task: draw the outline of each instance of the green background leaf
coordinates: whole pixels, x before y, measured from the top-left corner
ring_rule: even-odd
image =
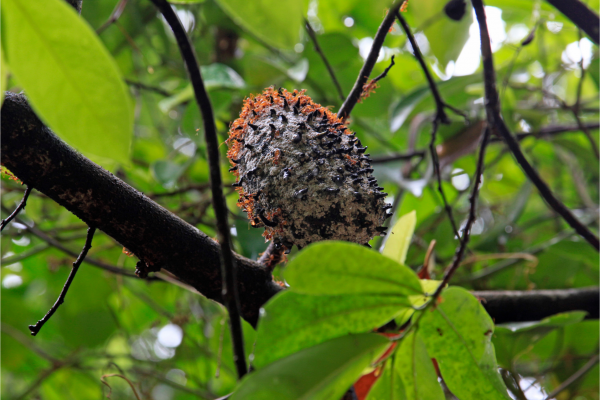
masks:
[[[303,28],[303,15],[305,11],[307,3],[305,0],[282,0],[278,1],[262,0],[251,1],[239,0],[218,0],[218,2],[225,12],[238,24],[251,33],[270,45],[286,49],[291,49],[299,42],[300,32]]]

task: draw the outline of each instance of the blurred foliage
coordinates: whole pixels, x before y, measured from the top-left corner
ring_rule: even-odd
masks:
[[[142,398],[167,399],[215,398],[231,392],[237,383],[224,307],[183,288],[160,281],[150,283],[109,273],[84,262],[62,306],[34,339],[26,327],[41,318],[55,301],[74,260],[13,221],[2,234],[2,398],[77,399],[101,398],[109,392],[102,375],[121,374],[133,382]],[[195,47],[215,113],[220,141],[225,141],[229,124],[237,117],[244,98],[269,86],[303,89],[317,102],[337,109],[341,103],[327,70],[303,28],[303,17],[309,20],[345,94],[351,89],[373,37],[391,2],[350,0],[282,1],[189,0],[172,2]],[[576,114],[584,124],[598,123],[598,48],[568,20],[545,1],[486,1],[503,115],[511,131],[531,134],[520,142],[526,154],[560,199],[590,226],[598,225],[599,165],[589,140],[598,143],[598,129],[589,129],[589,137],[576,126]],[[63,136],[70,144],[208,235],[215,236],[202,123],[174,37],[150,1],[129,1],[117,21],[104,27],[118,1],[84,0],[81,18],[97,33],[127,84],[135,120],[129,157],[124,162],[121,150],[102,157]],[[453,282],[469,289],[551,289],[599,286],[599,255],[548,208],[500,141],[488,146],[478,212],[467,257]],[[515,398],[543,398],[599,352],[598,322],[574,312],[527,325],[496,326],[492,341],[504,380]],[[427,148],[435,104],[401,27],[394,23],[372,76],[382,73],[394,54],[396,64],[373,94],[354,109],[350,125],[375,157]],[[405,16],[434,72],[443,99],[475,122],[485,118],[478,35],[469,6],[462,22],[453,22],[443,14],[444,0],[410,1]],[[416,210],[416,229],[404,264],[416,271],[422,267],[432,239],[437,243],[427,266],[433,279],[440,278],[458,245],[434,180],[430,158],[375,164],[375,174],[396,208],[394,219]],[[452,124],[440,127],[437,144],[442,164],[443,187],[459,227],[467,220],[469,189],[476,163],[473,134],[460,116],[451,115]],[[77,253],[84,244],[86,226],[68,211],[34,191],[21,218]],[[228,196],[235,250],[254,259],[267,247],[260,232],[249,229],[246,216],[236,207],[237,194],[229,189]],[[114,240],[98,231],[88,256],[133,271],[135,263]],[[425,352],[449,360],[468,349],[458,346],[449,354],[440,354],[432,333],[422,329],[408,338],[413,347],[402,346],[396,354],[423,360]],[[559,395],[559,399],[598,399],[598,365]],[[343,329],[362,331],[351,323],[381,323],[379,316],[356,309],[353,301],[314,303],[318,311],[336,313],[345,307],[359,316]],[[2,41],[2,87],[17,92],[28,84],[12,66],[10,42]],[[379,398],[381,387],[394,387],[394,377],[406,374],[405,361],[388,360],[370,398]],[[2,174],[2,213],[10,212],[22,198],[24,187]],[[128,382],[118,377],[106,377],[114,399],[134,398]],[[120,149],[127,140],[105,132],[97,138],[105,148]],[[253,358],[256,333],[245,323],[246,352]],[[570,126],[566,132],[538,137],[540,128]],[[452,368],[487,373],[480,363]],[[430,367],[422,364],[422,381],[432,378]],[[464,291],[454,287],[451,298],[461,299]],[[257,355],[270,344],[256,341]],[[234,182],[223,162],[225,182]],[[2,3],[3,19],[6,7],[19,3],[8,0]],[[533,41],[524,46],[520,43],[533,31]],[[335,354],[336,344],[329,342],[325,351]],[[300,352],[308,366],[314,355]],[[378,345],[365,338],[363,350]],[[587,6],[597,11],[599,2],[590,0]],[[489,343],[477,349],[489,352]],[[308,296],[289,292],[286,297]]]

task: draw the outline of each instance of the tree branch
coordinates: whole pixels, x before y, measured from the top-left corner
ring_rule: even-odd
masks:
[[[27,103],[25,96],[7,92],[1,111],[1,143],[2,163],[19,178],[67,209],[86,223],[98,228],[127,248],[148,265],[163,268],[194,288],[208,298],[223,303],[219,244],[198,230],[111,174],[76,152],[44,126]],[[255,327],[258,320],[258,311],[264,303],[281,289],[258,263],[235,254],[237,262],[239,281],[238,287],[242,316]]]
[[[359,100],[363,91],[363,88],[369,77],[374,67],[386,36],[394,22],[395,14],[402,4],[404,0],[396,0],[391,7],[379,28],[376,34],[369,54],[366,59],[364,64],[350,93],[338,111],[338,117],[344,120],[348,118],[352,110]]]
[[[316,33],[313,29],[309,22],[305,19],[305,27],[313,43],[316,52],[318,53],[326,67],[331,78],[335,86],[339,96],[342,101],[344,101],[343,91],[339,82],[336,77],[334,72],[324,53],[320,47],[317,40]]]
[[[88,228],[86,241],[81,252],[73,264],[73,267],[62,290],[57,300],[43,318],[38,321],[35,325],[29,325],[29,330],[31,331],[31,335],[36,336],[44,325],[53,315],[64,301],[65,297],[76,274],[81,264],[85,258],[91,246],[92,240],[96,230],[93,226]]]
[[[600,291],[598,287],[589,287],[591,288],[521,291],[478,291],[472,292],[475,296],[482,300],[482,304],[488,313],[497,323],[533,321],[540,320],[554,314],[577,310],[585,311],[589,314],[586,318],[599,319],[599,313]]]
[[[208,158],[213,205],[217,224],[217,234],[221,249],[221,272],[223,279],[222,294],[225,305],[228,311],[234,352],[234,358],[239,378],[247,373],[242,329],[239,308],[239,297],[237,292],[235,260],[232,253],[230,231],[228,221],[228,211],[222,188],[222,181],[219,157],[219,145],[211,102],[203,82],[199,66],[196,59],[193,48],[177,15],[168,0],[151,0],[160,11],[171,28],[176,39],[189,74],[196,100],[202,114]]]
[[[0,224],[0,231],[4,230],[4,229],[18,214],[21,210],[25,208],[27,200],[32,190],[32,187],[28,186],[25,192],[21,201],[16,208],[7,218],[2,220]]]
[[[496,79],[491,48],[484,7],[482,0],[473,0],[472,3],[476,13],[478,23],[480,28],[481,50],[483,61],[487,118],[489,127],[501,135],[518,163],[528,177],[536,187],[547,204],[567,222],[571,227],[597,250],[600,250],[600,243],[598,237],[591,232],[586,226],[576,219],[567,207],[559,200],[554,195],[550,189],[526,158],[517,141],[510,132],[501,117],[498,93],[496,87]]]
[[[597,44],[599,43],[600,25],[600,20],[598,15],[588,8],[585,4],[578,0],[546,0],[573,22],[577,26],[583,30],[590,38],[593,42]]]

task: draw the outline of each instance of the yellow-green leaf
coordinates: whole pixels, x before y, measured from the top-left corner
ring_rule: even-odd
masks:
[[[63,0],[26,1],[14,0],[2,0],[4,55],[16,80],[23,88],[33,108],[43,121],[68,143],[86,155],[103,157],[128,164],[133,122],[133,111],[128,93],[113,59],[89,25]]]
[[[387,235],[382,254],[402,264],[404,264],[410,243],[416,224],[416,213],[414,210],[409,213],[401,217],[396,223],[392,229]]]

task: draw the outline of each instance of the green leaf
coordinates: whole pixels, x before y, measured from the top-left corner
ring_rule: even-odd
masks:
[[[204,85],[207,90],[220,89],[240,89],[245,87],[245,82],[241,76],[233,69],[225,65],[217,63],[214,63],[207,66],[200,67]],[[189,84],[178,93],[159,102],[159,106],[162,111],[166,113],[175,107],[190,100],[194,99],[193,85]]]
[[[402,381],[395,367],[396,360],[396,356],[394,353],[385,363],[379,377],[372,386],[367,395],[366,400],[406,400],[405,389]]]
[[[437,58],[441,72],[444,72],[448,63],[457,59],[465,44],[469,37],[469,29],[473,21],[471,1],[467,1],[465,14],[460,21],[456,21],[449,18],[443,11],[445,5],[448,0],[423,0],[416,4],[409,7],[409,12],[413,15],[415,26],[419,27],[424,25],[423,32],[428,40],[431,53]]]
[[[279,294],[269,301],[261,312],[261,317],[258,326],[258,338],[256,344],[254,366],[260,369],[276,360],[287,356],[297,351],[343,335],[369,332],[388,322],[401,312],[412,306],[407,297],[397,296],[355,295],[325,296],[309,296],[295,293],[292,289]]]
[[[232,400],[248,399],[259,400],[263,399],[294,400],[309,399],[313,400],[322,399],[327,400],[340,398],[368,366],[382,354],[389,345],[389,341],[385,337],[370,333],[358,335],[347,335],[298,352],[278,361],[263,369],[251,373],[245,377],[232,396]]]
[[[314,295],[366,294],[381,295],[406,296],[423,294],[418,278],[412,270],[378,253],[360,245],[344,242],[329,241],[312,244],[302,251],[289,263],[284,272],[284,277],[295,292]]]
[[[428,84],[415,89],[392,107],[390,122],[390,130],[394,132],[400,129],[409,116],[418,112],[435,106]],[[437,86],[443,98],[447,103],[457,105],[462,104],[467,98],[475,96],[467,93],[465,88],[470,85],[481,82],[482,78],[480,73],[470,75],[454,77],[446,81],[437,82]],[[423,214],[419,214],[422,219]]]
[[[525,352],[531,349],[531,346],[539,341],[553,331],[580,322],[585,318],[586,312],[580,311],[573,311],[575,312],[562,313],[554,315],[537,322],[515,323],[496,327],[493,339],[493,343],[498,350],[498,360],[501,366],[505,368],[512,368],[513,361],[517,359]]]
[[[2,2],[5,55],[13,75],[24,89],[36,113],[63,139],[86,155],[94,155],[111,159],[123,163],[129,163],[129,150],[132,136],[133,112],[128,93],[113,59],[93,31],[64,0],[47,0],[42,3],[34,1],[7,0]]]
[[[303,15],[306,9],[307,2],[304,0],[262,0],[248,1],[244,0],[218,0],[219,4],[226,13],[240,26],[271,46],[287,49],[291,49],[295,45],[300,42],[300,33],[302,29],[303,21]]]
[[[437,307],[427,311],[421,320],[418,333],[423,339],[426,344],[429,355],[437,360],[442,376],[450,389],[460,400],[480,400],[509,399],[506,388],[499,374],[493,345],[491,339],[494,328],[494,323],[476,298],[463,288],[452,287],[442,292],[441,302]]]
[[[416,213],[414,210],[409,213],[402,216],[396,223],[392,229],[387,235],[382,254],[402,264],[404,264],[413,233],[417,222]]]
[[[402,381],[403,386],[405,390],[405,397],[409,400],[432,400],[443,399],[444,395],[441,387],[438,382],[436,372],[424,342],[419,335],[413,331],[401,340],[395,356],[395,368]]]
[[[397,131],[404,123],[414,109],[429,93],[430,87],[425,85],[414,90],[409,94],[401,99],[392,109],[390,123],[390,130],[393,132]]]

